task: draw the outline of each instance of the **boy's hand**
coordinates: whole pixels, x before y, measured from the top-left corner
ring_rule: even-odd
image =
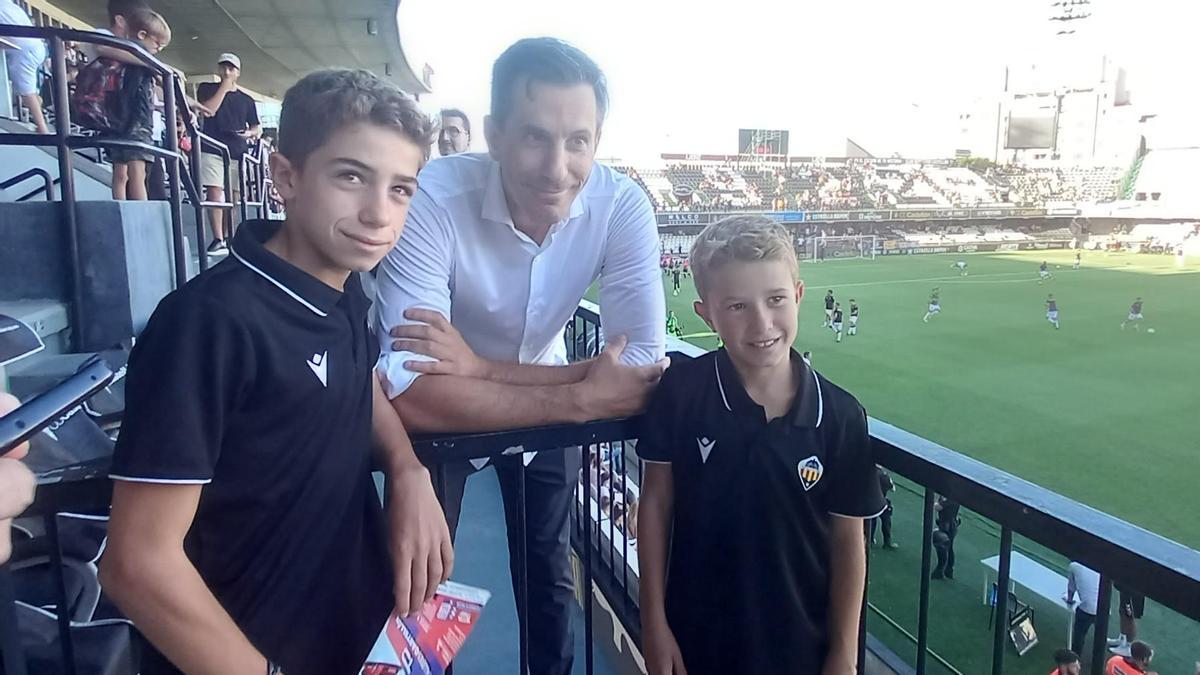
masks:
[[[686,671],[678,644],[665,619],[661,618],[656,620],[650,620],[646,622],[643,638],[644,656],[648,675],[686,675]]]
[[[421,468],[402,471],[388,477],[388,516],[392,557],[395,573],[394,587],[396,612],[409,616],[418,612],[425,601],[432,597],[438,585],[448,579],[453,569],[454,557],[450,536],[443,511],[435,494],[428,470]]]
[[[619,363],[619,357],[628,342],[626,336],[617,336],[609,340],[602,352],[591,365],[585,379],[574,386],[575,402],[583,421],[627,416],[639,413],[645,408],[649,397],[665,372],[670,362],[665,358],[650,366],[626,366]]]
[[[427,374],[445,374],[487,379],[487,361],[477,356],[448,319],[439,312],[431,310],[411,308],[404,312],[405,319],[419,321],[424,325],[400,325],[392,328],[390,334],[394,339],[392,346],[394,351],[406,351],[431,357],[438,361],[409,360],[404,365],[407,370]]]

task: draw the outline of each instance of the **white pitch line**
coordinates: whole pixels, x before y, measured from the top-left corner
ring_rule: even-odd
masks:
[[[934,281],[949,281],[960,280],[970,284],[970,280],[966,279],[960,275],[953,275],[951,276],[931,277],[914,279],[892,280],[887,280],[867,282],[858,282],[839,284],[819,284],[822,286],[838,288],[905,283],[914,283]],[[1004,273],[982,274],[975,276],[983,277],[1027,276],[1029,281],[1036,281],[1037,277],[1030,277],[1028,272],[1013,272],[1011,273]],[[1026,279],[1020,279],[1012,281],[1023,281]]]

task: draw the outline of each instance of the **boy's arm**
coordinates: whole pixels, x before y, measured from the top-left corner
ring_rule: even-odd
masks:
[[[830,571],[830,602],[827,621],[829,626],[830,646],[822,675],[851,675],[857,672],[858,649],[863,597],[866,581],[866,557],[863,518],[831,515]]]
[[[448,579],[453,569],[454,556],[450,535],[444,514],[433,488],[429,472],[418,460],[402,421],[384,394],[378,379],[372,376],[373,400],[373,447],[387,478],[387,504],[390,545],[395,573],[395,602],[397,611],[409,615],[416,613],[424,602],[432,597],[438,585]]]
[[[679,647],[667,619],[665,608],[665,582],[668,545],[672,523],[674,496],[672,470],[670,463],[647,460],[645,464],[645,477],[638,509],[638,554],[640,574],[640,606],[643,631],[643,646],[648,675],[687,675]]]
[[[668,541],[673,511],[673,485],[672,468],[669,463],[645,461],[646,474],[639,501],[638,552],[640,575],[640,606],[643,623],[656,622],[666,623],[665,602],[665,582]]]
[[[259,675],[267,671],[267,660],[249,641],[214,597],[185,553],[182,544],[195,514],[203,486],[198,484],[158,484],[116,480],[114,484],[112,506],[106,546],[99,568],[101,583],[122,610],[138,627],[158,650],[182,671],[199,675]]]

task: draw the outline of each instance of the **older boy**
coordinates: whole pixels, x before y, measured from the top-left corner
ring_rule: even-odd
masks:
[[[126,414],[112,469],[114,488],[108,544],[101,566],[102,583],[152,645],[141,673],[273,673],[332,675],[356,673],[391,609],[412,613],[450,573],[452,558],[448,531],[426,470],[417,461],[403,427],[372,371],[379,351],[366,322],[368,303],[353,272],[371,270],[396,243],[433,140],[433,126],[411,97],[365,71],[320,71],[303,78],[284,96],[278,152],[272,155],[272,176],[287,206],[287,221],[249,221],[239,231],[229,258],[161,301],[130,359]],[[387,475],[391,561],[381,507],[370,475],[372,446]]]
[[[690,251],[699,297],[694,309],[724,341],[725,348],[668,369],[648,411],[637,451],[648,462],[640,512],[641,604],[647,665],[650,675],[750,672],[758,674],[855,673],[857,664],[859,626],[865,582],[864,518],[876,517],[885,507],[870,449],[865,411],[854,397],[817,374],[792,348],[803,289],[790,237],[782,227],[761,216],[737,216],[706,227]]]

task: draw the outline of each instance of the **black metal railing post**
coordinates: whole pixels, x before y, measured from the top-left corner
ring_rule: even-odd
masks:
[[[1098,598],[1097,599],[1095,623],[1093,627],[1093,640],[1090,669],[1091,675],[1103,675],[1107,653],[1107,640],[1113,585],[1110,578],[1101,572]]]
[[[198,133],[189,152],[189,163],[191,176],[195,187],[196,195],[193,199],[193,208],[195,215],[195,225],[196,246],[199,273],[207,270],[209,266],[206,248],[205,211],[204,202],[207,198],[207,193],[201,177],[201,165],[202,139]]]
[[[15,598],[10,569],[4,564],[0,564],[0,671],[5,675],[27,675],[28,671],[17,622]]]
[[[517,551],[519,563],[517,585],[518,591],[519,669],[520,675],[528,675],[529,647],[528,625],[530,621],[528,595],[528,559],[526,499],[527,501],[525,463],[522,452],[514,456],[517,463],[517,500],[518,542]]]
[[[74,646],[71,630],[71,609],[67,592],[61,543],[56,513],[47,513],[44,518],[47,536],[50,540],[50,551],[57,602],[57,624],[64,670],[67,675],[75,675],[77,671]]]
[[[1002,526],[1000,540],[999,567],[997,577],[997,588],[995,596],[995,618],[993,638],[992,675],[1001,675],[1003,670],[1003,663],[1005,651],[1005,640],[1008,630],[1008,597],[1009,593],[1012,545],[1012,530],[1006,526]]]
[[[49,37],[53,75],[52,98],[55,108],[55,131],[58,166],[61,183],[62,203],[61,209],[66,228],[66,236],[70,266],[71,305],[70,310],[72,329],[70,334],[72,351],[82,351],[87,343],[87,312],[84,306],[84,286],[77,204],[73,168],[73,157],[70,147],[70,104],[63,38],[57,35]]]
[[[935,493],[930,487],[924,489],[922,528],[922,548],[919,589],[918,622],[916,659],[916,675],[924,675],[927,669],[930,598],[933,534]]]
[[[163,98],[166,129],[166,149],[174,155],[165,159],[168,174],[169,192],[169,203],[175,273],[175,286],[180,289],[187,281],[187,253],[183,229],[181,199],[180,172],[178,149],[177,103],[175,95],[177,75],[172,71],[168,80],[163,84],[164,94]]]

